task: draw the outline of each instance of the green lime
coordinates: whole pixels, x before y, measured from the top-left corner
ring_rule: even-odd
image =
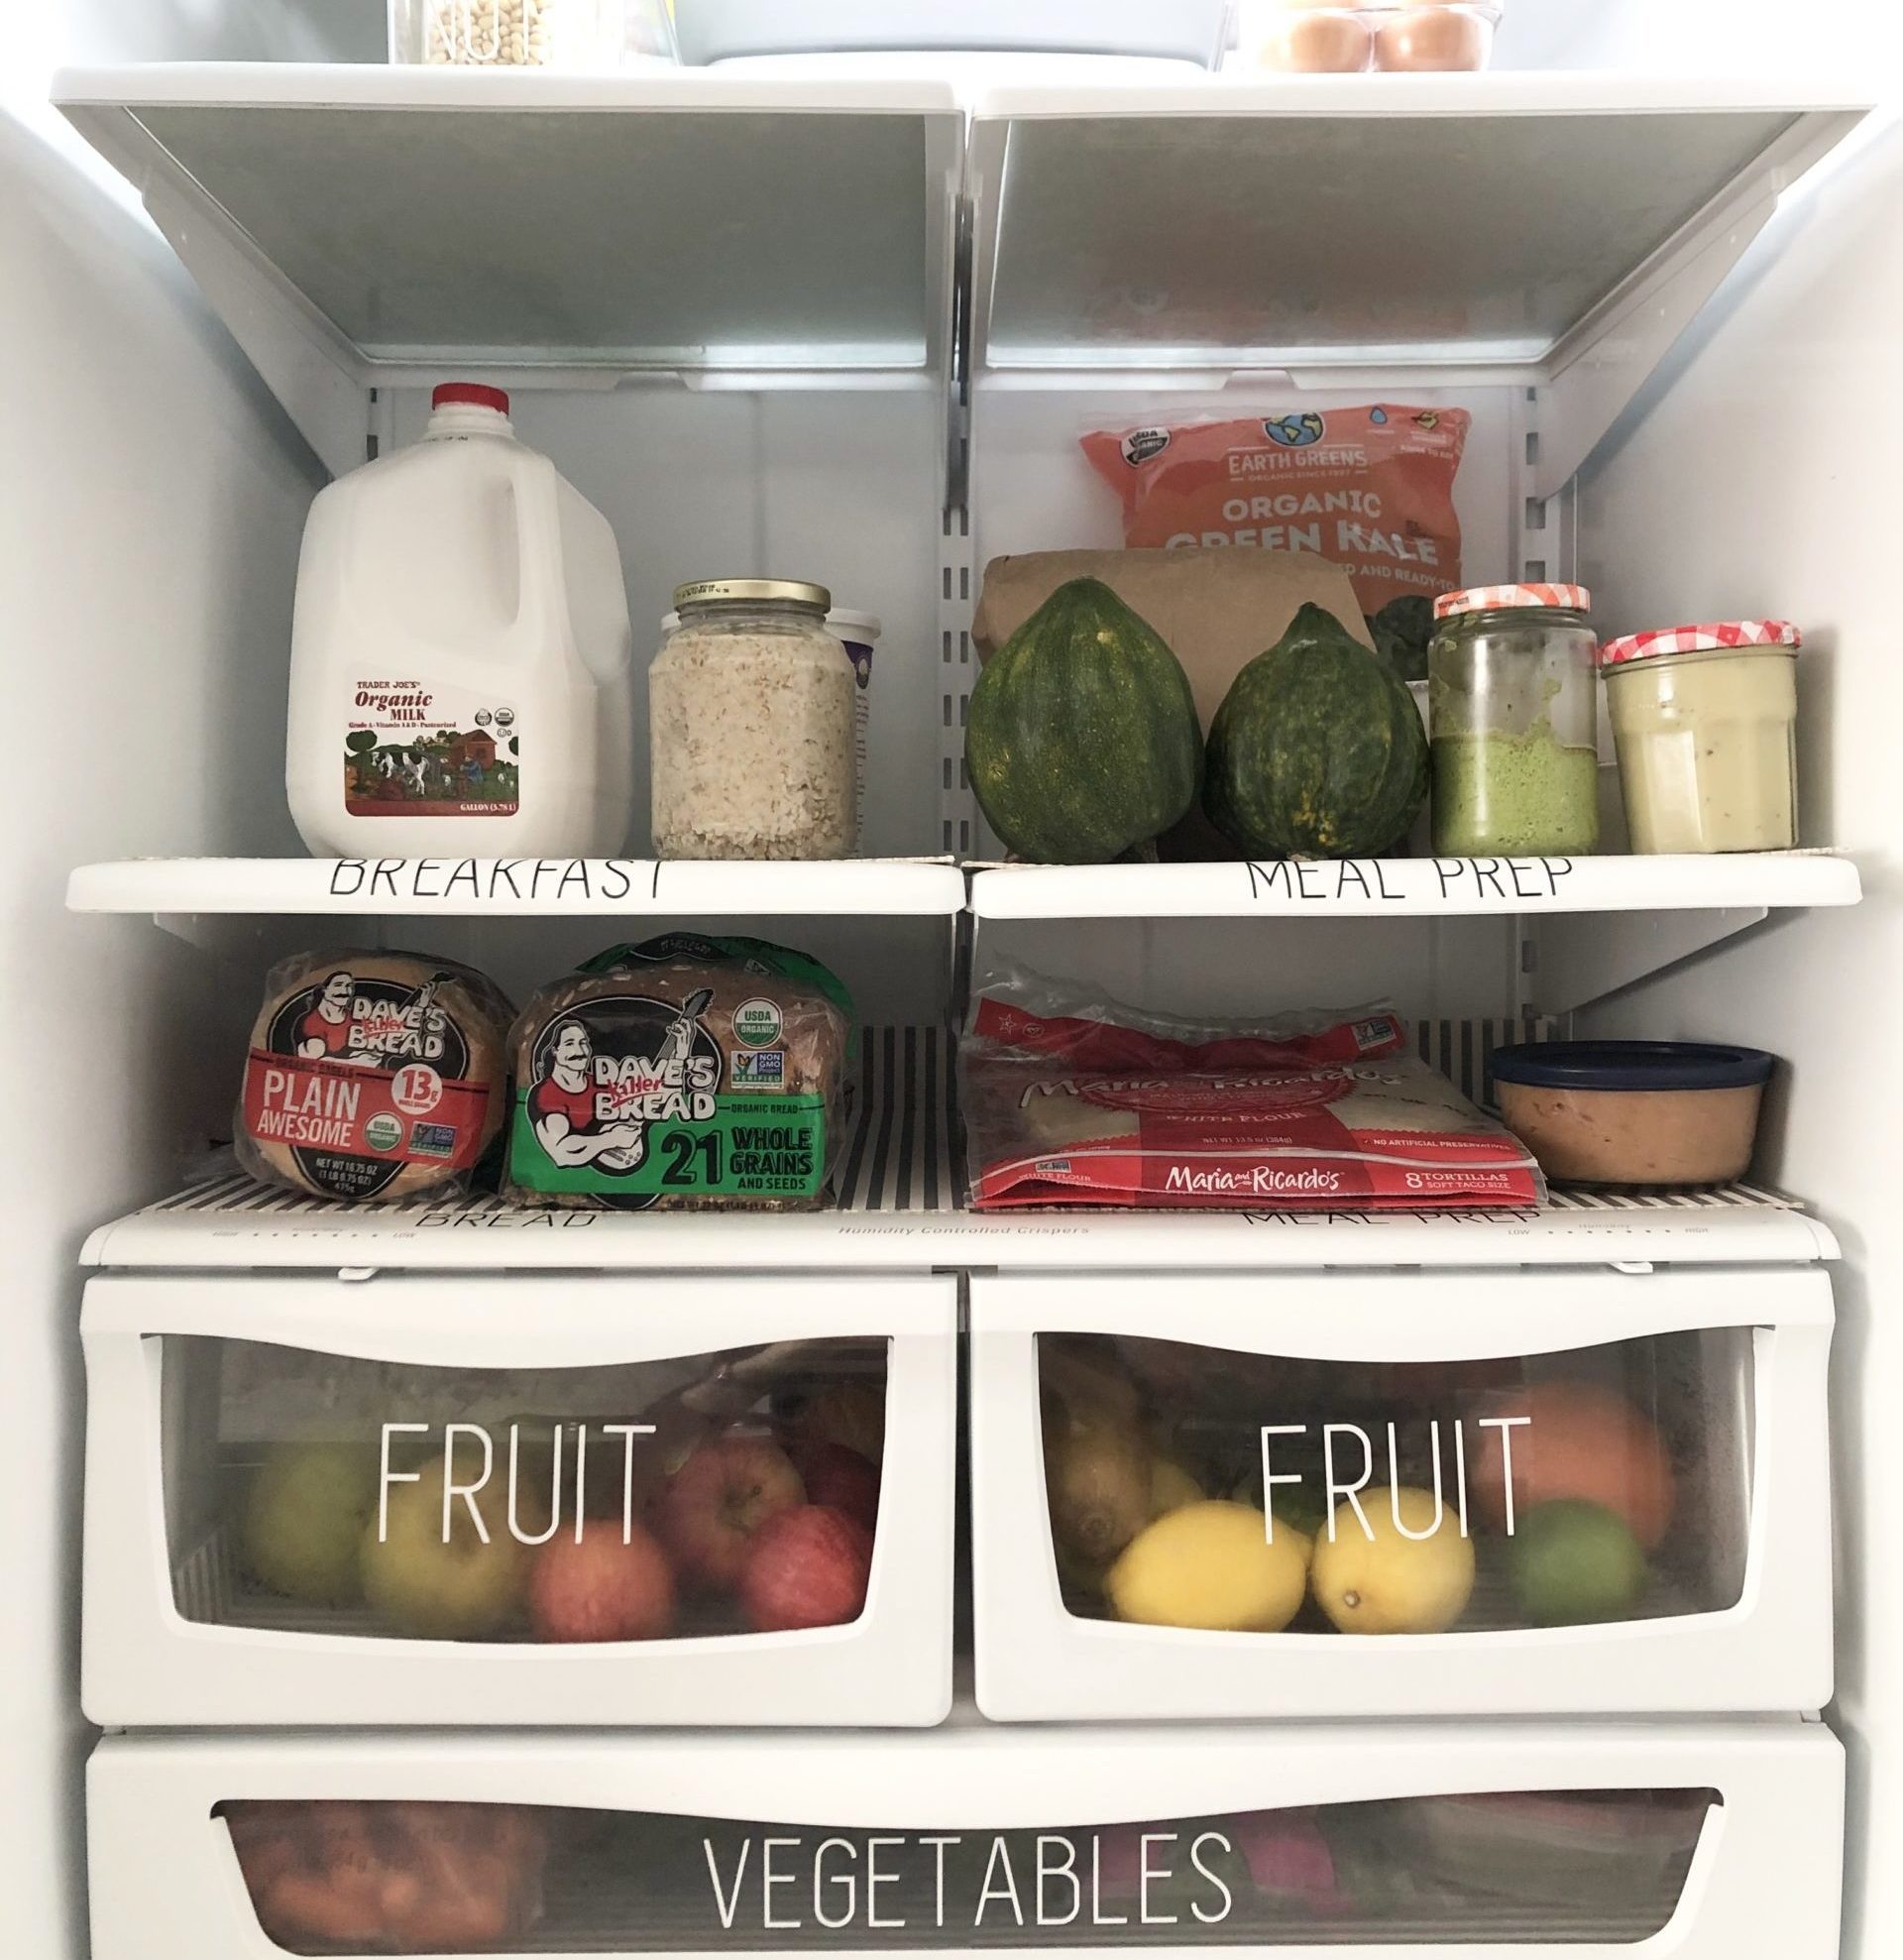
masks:
[[[1278,1487],[1271,1509],[1276,1520],[1287,1524],[1312,1539],[1324,1529],[1329,1514],[1318,1496],[1303,1486]]]
[[[1267,1507],[1277,1521],[1287,1525],[1312,1539],[1325,1528],[1329,1512],[1310,1483],[1277,1485],[1272,1505]],[[1239,1478],[1227,1493],[1231,1500],[1263,1510],[1264,1478],[1258,1463]],[[1278,1464],[1277,1475],[1291,1466]]]
[[[1558,1626],[1616,1619],[1627,1613],[1644,1591],[1649,1574],[1642,1549],[1624,1520],[1608,1508],[1580,1499],[1561,1499],[1534,1506],[1519,1518],[1509,1546],[1509,1563],[1514,1590],[1525,1617],[1534,1624]]]

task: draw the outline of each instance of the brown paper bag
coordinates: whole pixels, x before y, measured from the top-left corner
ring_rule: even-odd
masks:
[[[1373,647],[1348,572],[1312,553],[1287,553],[1265,549],[1184,547],[1174,549],[1071,550],[997,557],[986,566],[972,635],[981,660],[997,649],[1060,586],[1078,577],[1094,577],[1108,586],[1169,644],[1188,674],[1204,733],[1242,667],[1279,640],[1303,603],[1312,602],[1332,614],[1352,636]]]
[[[1094,577],[1107,585],[1166,641],[1187,672],[1204,734],[1242,667],[1281,638],[1302,604],[1312,602],[1333,615],[1354,638],[1373,646],[1348,571],[1316,555],[1258,548],[1072,550],[997,557],[986,566],[972,635],[981,660],[992,654],[1061,585],[1079,577]],[[1162,858],[1176,862],[1229,859],[1239,855],[1195,809],[1159,844]]]

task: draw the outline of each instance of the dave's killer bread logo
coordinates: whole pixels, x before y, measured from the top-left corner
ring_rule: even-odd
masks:
[[[338,968],[286,998],[268,1025],[264,1047],[251,1050],[245,1081],[245,1119],[249,1135],[261,1142],[287,1146],[309,1183],[342,1199],[378,1196],[409,1162],[467,1168],[480,1157],[489,1086],[468,1080],[470,1053],[465,1033],[435,997],[449,977],[439,974],[415,987]]]
[[[700,1020],[714,999],[711,988],[693,991],[680,1006],[634,994],[594,998],[551,1021],[535,1043],[522,1104],[536,1144],[551,1165],[562,1170],[592,1170],[604,1179],[598,1193],[617,1209],[640,1210],[656,1204],[662,1190],[614,1192],[614,1181],[631,1178],[650,1163],[650,1132],[666,1124],[656,1145],[664,1160],[657,1173],[662,1184],[697,1190],[719,1182],[718,1170],[695,1160],[720,1144],[713,1134],[697,1139],[695,1129],[714,1123],[724,1072],[724,1052]]]

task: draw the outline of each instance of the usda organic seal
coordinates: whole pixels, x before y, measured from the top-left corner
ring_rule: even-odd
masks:
[[[733,1010],[732,1025],[734,1036],[748,1048],[763,1048],[779,1042],[783,1027],[783,1014],[778,1002],[764,998],[754,998],[741,1003]]]

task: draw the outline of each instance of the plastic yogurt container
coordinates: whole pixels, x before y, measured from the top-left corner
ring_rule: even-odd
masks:
[[[854,850],[862,849],[868,746],[870,691],[874,651],[883,627],[878,617],[865,613],[836,609],[827,614],[826,630],[842,643],[851,662],[854,681],[853,710],[853,748],[859,821]]]
[[[1492,1068],[1502,1119],[1532,1153],[1549,1179],[1563,1183],[1631,1186],[1683,1186],[1725,1183],[1743,1176],[1751,1160],[1764,1085],[1772,1074],[1775,1059],[1765,1051],[1725,1045],[1682,1042],[1603,1040],[1519,1044],[1501,1047],[1493,1055]]]
[[[1783,621],[1736,621],[1682,627],[1612,639],[1600,651],[1631,848],[1641,854],[1694,854],[1790,849],[1796,845],[1796,654],[1802,638],[1796,627]]]

